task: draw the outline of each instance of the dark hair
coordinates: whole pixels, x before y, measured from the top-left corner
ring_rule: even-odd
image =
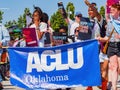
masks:
[[[60,31],[60,29],[64,29],[66,33],[68,28],[68,27],[61,25],[59,29]]]
[[[48,14],[44,12],[43,14],[42,21],[46,23],[48,23],[49,18]]]
[[[97,6],[98,5],[94,2],[92,2],[91,5],[95,7],[94,8],[98,9]]]
[[[38,13],[40,17],[40,21],[42,19],[43,15],[43,14],[42,10],[38,7],[34,6],[34,10],[33,14],[34,16],[34,13],[38,12]]]
[[[96,6],[98,5],[94,2],[91,3],[91,4]]]

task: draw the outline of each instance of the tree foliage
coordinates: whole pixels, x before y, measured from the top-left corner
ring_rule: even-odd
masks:
[[[52,15],[50,20],[51,24],[51,27],[54,29],[52,30],[58,31],[61,26],[67,26],[67,25],[64,19],[59,11],[58,11]]]
[[[0,11],[0,22],[2,22],[4,12]]]
[[[50,21],[51,23],[51,28],[52,26],[53,30],[58,31],[61,26],[66,26],[67,28],[67,23],[65,21],[65,19],[64,19],[58,9],[51,17]],[[68,16],[70,19],[74,19],[74,14],[75,8],[73,4],[74,3],[69,2],[66,7],[66,11]]]
[[[5,25],[5,26],[9,28],[10,27],[14,25],[16,25],[20,28],[26,27],[26,15],[29,14],[31,15],[30,10],[29,8],[25,8],[24,11],[23,15],[21,15],[17,18],[19,19],[15,21],[16,20],[6,22]]]
[[[23,14],[19,16],[17,20],[12,20],[5,23],[5,26],[8,28],[15,25],[19,27],[17,28],[21,28],[26,27],[26,15],[29,14],[31,15],[29,16],[33,15],[30,13],[30,9],[29,8],[25,8],[24,11],[24,13]],[[67,22],[66,24],[65,20],[59,11],[58,10],[51,16],[50,20],[51,24],[51,28],[52,26],[53,30],[58,31],[61,26],[66,26],[67,28]],[[66,11],[70,18],[73,19],[74,18],[74,14],[75,8],[73,4],[74,3],[69,2],[66,7]]]
[[[67,5],[66,10],[68,14],[68,17],[73,20],[74,18],[74,14],[75,8],[73,4],[74,3],[69,2]]]
[[[103,6],[101,6],[99,14],[100,13],[105,19],[105,7]]]

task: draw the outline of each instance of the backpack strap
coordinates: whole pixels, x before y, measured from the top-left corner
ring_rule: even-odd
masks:
[[[100,28],[100,35],[101,37],[105,37],[106,33],[106,29],[105,26],[107,23],[105,22],[107,21],[103,19],[102,25],[101,26],[99,22],[97,22]]]

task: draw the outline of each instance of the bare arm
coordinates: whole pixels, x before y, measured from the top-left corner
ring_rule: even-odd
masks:
[[[97,40],[101,42],[107,42],[108,41],[108,37],[107,36],[103,37],[97,36],[99,37],[96,37]]]
[[[44,33],[45,32],[40,32],[40,29],[37,29],[37,33],[39,40],[41,39]]]

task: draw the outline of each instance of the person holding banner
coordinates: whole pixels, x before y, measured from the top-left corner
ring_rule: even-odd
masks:
[[[66,32],[66,37],[63,41],[62,39],[60,40],[56,40],[58,44],[56,45],[68,44],[66,43],[68,43],[67,38],[67,27],[63,26],[62,25],[59,29],[59,33],[61,33],[65,34]],[[71,88],[65,88],[65,90],[71,90]],[[57,88],[59,89],[55,89],[58,90],[62,90],[62,88]],[[59,44],[59,42],[63,42],[61,43]]]
[[[108,23],[107,28],[106,37],[102,38],[100,36],[99,40],[105,41],[109,40],[109,42],[107,54],[109,58],[109,67],[110,73],[109,78],[111,81],[112,86],[112,90],[117,90],[117,86],[118,74],[120,71],[120,4],[118,3],[114,4],[113,4],[110,9],[110,21]],[[113,33],[110,39],[109,38],[110,34],[113,30]]]
[[[42,10],[38,7],[33,7],[35,8],[35,12],[34,10],[32,18],[33,20],[33,24],[29,27],[31,28],[35,28],[37,33],[38,43],[39,41],[39,47],[44,47],[44,41],[45,35],[44,34],[47,30],[47,24],[43,22],[42,23],[43,14]]]
[[[2,54],[3,52],[3,47],[7,46],[9,41],[10,41],[10,36],[8,31],[4,26],[4,25],[0,23],[0,57],[0,59]],[[0,90],[4,88],[3,87],[1,83],[2,81],[2,71],[3,71],[0,67]],[[0,65],[2,61],[1,60],[1,59],[0,60]],[[4,76],[3,75],[3,77],[4,77]]]
[[[90,3],[92,4],[88,3],[87,2],[88,8],[88,14],[90,18],[91,22],[92,21],[94,25],[92,32],[92,37],[93,39],[97,39],[97,37],[102,36],[100,37],[105,37],[106,29],[105,28],[106,22],[103,18],[99,13],[97,10],[96,5],[96,3]],[[102,53],[102,51],[103,43],[101,42],[99,42],[100,46],[100,56],[99,54],[101,68],[102,78],[102,86],[98,88],[102,88],[102,90],[106,90],[107,86],[107,78],[108,74],[107,76],[108,70],[107,71],[108,65],[108,59],[107,55]],[[87,90],[92,90],[92,87],[88,87]],[[86,2],[88,0],[85,0],[85,4]]]

